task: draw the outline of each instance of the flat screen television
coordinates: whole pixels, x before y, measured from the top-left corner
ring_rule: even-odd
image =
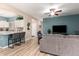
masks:
[[[65,25],[55,25],[52,27],[53,31],[52,33],[58,34],[62,34],[60,33],[65,34],[66,34],[67,30],[67,26]]]

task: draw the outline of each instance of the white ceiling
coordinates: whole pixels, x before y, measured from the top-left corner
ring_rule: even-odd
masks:
[[[55,8],[53,7],[57,8],[56,7],[60,9],[62,9],[62,11],[60,15],[60,16],[69,15],[75,14],[79,14],[79,3],[11,3],[13,4],[8,4],[18,9],[23,12],[32,16],[38,19],[41,19],[46,16],[44,14],[45,11],[49,11],[50,8]]]

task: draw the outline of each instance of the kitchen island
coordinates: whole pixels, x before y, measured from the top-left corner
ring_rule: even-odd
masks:
[[[0,48],[4,48],[8,47],[8,43],[9,35],[12,34],[24,32],[24,31],[17,32],[15,31],[0,31]]]

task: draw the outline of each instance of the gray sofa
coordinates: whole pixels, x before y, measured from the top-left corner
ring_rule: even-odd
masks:
[[[45,35],[40,41],[40,51],[48,53],[55,55],[64,56],[79,56],[79,35],[65,35],[55,34],[51,34],[49,35]]]

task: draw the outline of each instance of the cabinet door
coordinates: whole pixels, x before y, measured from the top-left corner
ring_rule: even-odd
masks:
[[[6,28],[4,27],[9,28],[9,23],[6,21],[0,21],[0,27],[2,28]]]
[[[16,20],[15,22],[14,20],[15,27],[24,27],[24,20]]]

